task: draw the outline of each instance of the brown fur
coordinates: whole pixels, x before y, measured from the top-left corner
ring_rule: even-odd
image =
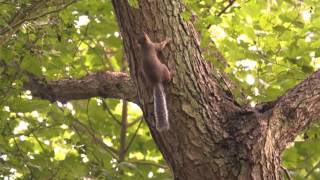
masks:
[[[154,102],[156,122],[156,126],[159,131],[165,130],[169,130],[168,114],[166,104],[165,94],[162,86],[164,82],[168,82],[171,78],[170,73],[167,67],[160,60],[156,52],[163,49],[167,45],[170,40],[167,39],[159,43],[152,42],[148,35],[144,33],[138,40],[139,45],[141,49],[142,57],[142,71],[145,78],[154,90]]]

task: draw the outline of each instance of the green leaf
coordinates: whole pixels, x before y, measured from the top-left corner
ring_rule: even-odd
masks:
[[[286,28],[280,25],[276,25],[274,28],[275,31],[282,32],[286,31]]]
[[[307,74],[314,72],[314,70],[312,66],[303,65],[301,68],[303,72],[305,72]]]
[[[21,65],[22,68],[29,71],[30,72],[36,75],[40,76],[42,74],[41,69],[41,64],[39,60],[35,57],[28,55],[27,55],[24,59]]]

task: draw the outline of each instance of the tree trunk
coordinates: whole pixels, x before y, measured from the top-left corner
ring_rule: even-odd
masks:
[[[275,147],[268,124],[270,113],[261,113],[249,108],[242,108],[221,87],[210,66],[203,60],[196,36],[192,24],[184,21],[180,15],[182,6],[179,2],[167,0],[163,1],[140,1],[139,9],[134,9],[124,0],[114,0],[113,3],[120,28],[126,54],[130,65],[131,75],[138,90],[139,102],[156,143],[172,170],[175,178],[180,180],[231,179],[280,179],[278,171],[280,166],[280,151]],[[155,128],[153,106],[151,92],[141,74],[141,56],[136,41],[143,31],[150,35],[152,40],[158,42],[168,38],[172,39],[171,43],[162,54],[173,76],[172,81],[164,87],[168,98],[169,119],[171,127],[169,131],[160,133]]]

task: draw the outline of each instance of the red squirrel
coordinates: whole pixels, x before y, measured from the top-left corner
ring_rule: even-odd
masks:
[[[169,127],[168,113],[166,101],[166,97],[162,83],[170,81],[171,77],[170,78],[170,73],[167,67],[161,62],[159,56],[158,58],[157,52],[163,49],[170,41],[170,39],[167,39],[159,43],[152,42],[148,35],[144,31],[143,34],[138,40],[138,43],[140,47],[142,55],[142,71],[143,75],[147,81],[148,84],[153,88],[154,104],[154,110],[155,114],[156,126],[157,130],[160,131],[169,130],[170,126]]]

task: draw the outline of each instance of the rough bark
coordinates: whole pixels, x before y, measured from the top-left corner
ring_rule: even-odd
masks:
[[[319,118],[319,100],[318,89],[316,85],[319,81],[318,72],[300,85],[288,92],[276,102],[265,104],[258,108],[240,107],[219,85],[218,78],[212,73],[212,69],[203,59],[198,45],[198,41],[191,23],[185,22],[180,15],[183,8],[179,1],[152,1],[140,0],[138,9],[134,9],[124,0],[112,0],[123,39],[124,48],[130,64],[131,76],[137,86],[140,104],[152,133],[153,137],[164,157],[173,170],[175,179],[263,179],[280,179],[279,173],[280,165],[280,155],[286,144],[291,141],[300,130],[306,127],[310,122]],[[146,86],[140,72],[141,58],[135,40],[144,31],[151,36],[153,41],[160,41],[166,38],[172,38],[172,43],[162,54],[173,76],[173,80],[166,87],[171,127],[170,131],[162,133],[157,132],[154,127],[154,116],[150,91]],[[299,93],[307,85],[313,85],[312,89]],[[285,118],[292,125],[286,125]],[[289,103],[294,98],[295,102]],[[308,112],[314,114],[308,116]],[[300,105],[302,100],[304,105]]]
[[[131,78],[125,73],[117,72],[100,72],[96,73],[93,73],[79,79],[73,79],[69,78],[53,81],[48,82],[44,79],[39,78],[29,74],[29,80],[23,84],[24,89],[31,91],[33,96],[43,99],[49,100],[52,102],[58,101],[62,102],[66,102],[70,100],[85,99],[93,97],[112,98],[122,99],[127,100],[132,102],[136,102],[137,98],[137,94],[135,86],[132,82]]]
[[[185,22],[180,14],[183,8],[179,1],[164,0],[160,1],[154,1],[140,0],[138,9],[131,8],[126,0],[112,0],[119,25],[127,58],[129,62],[132,84],[128,76],[106,76],[102,81],[101,76],[86,76],[84,81],[72,81],[75,85],[65,80],[53,82],[30,88],[35,96],[51,100],[87,98],[94,96],[121,98],[137,102],[141,107],[154,139],[173,172],[175,180],[184,180],[241,179],[245,180],[254,179],[280,179],[279,171],[281,153],[289,142],[292,142],[296,135],[311,123],[320,118],[320,71],[315,73],[274,102],[260,104],[254,108],[247,106],[241,107],[235,102],[233,97],[220,86],[219,78],[213,73],[213,69],[204,61],[199,47],[198,40],[191,23]],[[147,87],[141,72],[141,57],[135,40],[143,31],[150,35],[153,41],[160,41],[171,37],[172,42],[161,55],[173,75],[173,80],[165,86],[167,97],[171,129],[167,132],[160,133],[155,129],[152,94],[152,90]],[[104,88],[104,85],[111,87],[122,78],[128,80],[120,87],[133,87],[125,90],[121,88],[115,89]],[[79,90],[80,84],[88,86],[93,88]],[[38,84],[31,81],[30,85]],[[130,89],[134,89],[134,94]],[[118,89],[120,94],[116,94]]]
[[[278,100],[273,109],[272,116],[270,120],[273,125],[271,131],[273,132],[272,136],[277,143],[278,149],[283,150],[288,143],[292,142],[299,132],[305,129],[313,122],[320,119],[320,70],[318,70],[294,88],[290,90],[281,97]]]

